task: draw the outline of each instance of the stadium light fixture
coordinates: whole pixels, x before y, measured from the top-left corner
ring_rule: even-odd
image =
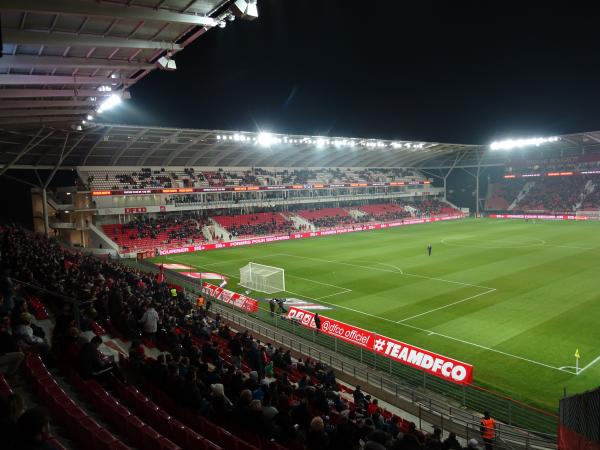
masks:
[[[259,15],[257,5],[257,0],[236,0],[231,7],[230,10],[233,15],[241,18],[245,20],[253,20],[257,19]]]
[[[276,143],[276,139],[271,133],[265,132],[260,132],[257,140],[258,144],[264,147],[269,147],[275,143]]]
[[[94,118],[95,117],[90,114],[88,114],[86,118],[87,118],[88,121],[92,121]]]
[[[520,148],[532,146],[539,146],[543,144],[555,142],[559,141],[559,137],[537,137],[533,138],[508,139],[500,141],[495,141],[490,144],[490,150],[511,150],[516,148]]]
[[[103,101],[100,105],[97,111],[99,114],[103,113],[103,112],[111,109],[120,104],[122,101],[120,96],[116,94],[112,94]]]
[[[111,92],[112,90],[111,86],[105,85],[101,86],[97,89],[100,92]]]
[[[159,68],[163,70],[169,71],[173,71],[177,69],[176,63],[172,58],[171,60],[171,55],[169,52],[168,54],[159,58],[156,63],[158,67]]]

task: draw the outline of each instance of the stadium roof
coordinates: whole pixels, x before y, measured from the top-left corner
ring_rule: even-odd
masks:
[[[88,114],[92,114],[103,99],[115,93],[128,99],[127,89],[156,68],[159,58],[177,53],[227,16],[231,0],[1,0],[3,55],[0,59],[0,127],[9,125],[20,126],[48,124],[56,126],[81,122]]]
[[[211,130],[132,126],[112,124],[95,124],[78,131],[59,129],[46,126],[28,129],[0,129],[0,174],[9,168],[70,168],[78,166],[164,167],[168,166],[197,167],[384,167],[445,168],[501,165],[518,152],[491,151],[487,145],[471,145],[410,141],[322,137]],[[600,150],[600,131],[560,136],[559,141],[545,144],[541,147],[528,150],[527,157],[532,157],[580,154],[585,149]]]

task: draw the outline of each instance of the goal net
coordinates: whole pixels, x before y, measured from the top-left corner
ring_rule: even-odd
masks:
[[[285,291],[285,282],[284,269],[250,262],[249,264],[240,268],[240,285],[252,290],[269,294]]]

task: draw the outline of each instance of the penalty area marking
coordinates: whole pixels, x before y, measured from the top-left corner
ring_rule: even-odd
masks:
[[[291,294],[338,308],[350,311],[370,317],[388,322],[408,328],[426,333],[430,336],[438,336],[442,338],[468,345],[515,359],[546,368],[568,373],[575,374],[565,369],[521,356],[510,353],[483,345],[439,333],[436,331],[430,330],[405,323],[398,323],[394,320],[372,314],[353,308],[346,306],[324,301],[322,297],[316,298],[290,291],[284,291]],[[583,368],[579,373],[595,364],[600,358],[600,356]],[[239,276],[226,273],[223,274],[239,280]],[[190,264],[193,268],[201,269],[201,267]],[[295,256],[293,255],[283,255],[286,256]]]
[[[546,245],[546,241],[539,239],[534,239],[527,242],[504,240],[485,240],[466,238],[459,239],[445,238],[440,241],[442,244],[459,247],[472,247],[486,249],[516,249],[538,247]],[[496,243],[502,245],[474,245],[468,242],[474,242],[483,244],[490,243]],[[501,244],[502,242],[506,242],[514,244],[521,244],[519,245],[509,245]]]
[[[422,313],[411,316],[401,320],[397,321],[397,323],[402,323],[418,317],[420,317],[437,311],[453,306],[476,298],[490,293],[496,291],[495,287],[488,290],[468,297],[446,305],[426,311]]]

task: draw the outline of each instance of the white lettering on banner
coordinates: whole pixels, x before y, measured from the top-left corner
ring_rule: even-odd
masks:
[[[295,233],[288,235],[282,235],[270,236],[259,238],[211,244],[207,244],[190,247],[183,247],[179,249],[159,250],[159,255],[167,255],[171,254],[198,251],[212,250],[222,248],[227,248],[286,240],[335,235],[363,231],[416,224],[458,219],[464,217],[464,214],[457,214],[457,215],[438,217],[433,218],[411,219],[367,226],[359,226],[320,231],[301,233]]]
[[[472,384],[472,366],[453,359],[438,355],[398,341],[377,334],[374,341],[373,350],[379,353],[410,366],[423,370],[431,374],[459,384]]]
[[[396,340],[379,335],[327,317],[321,316],[321,332],[328,335],[338,338],[367,349],[394,360],[457,384],[471,384],[473,376],[473,366],[450,358],[430,352]],[[308,328],[317,328],[314,319],[315,313],[291,306],[287,315],[288,319],[293,320]]]
[[[124,213],[127,214],[145,213],[148,212],[148,211],[146,207],[131,207],[127,208],[124,208]]]
[[[549,214],[490,214],[489,216],[490,218],[505,219],[529,219],[552,220],[586,220],[589,219],[585,216],[579,216],[568,214],[563,215]]]
[[[202,292],[205,294],[224,302],[249,312],[258,312],[258,301],[244,295],[224,289],[206,282],[202,282]]]

